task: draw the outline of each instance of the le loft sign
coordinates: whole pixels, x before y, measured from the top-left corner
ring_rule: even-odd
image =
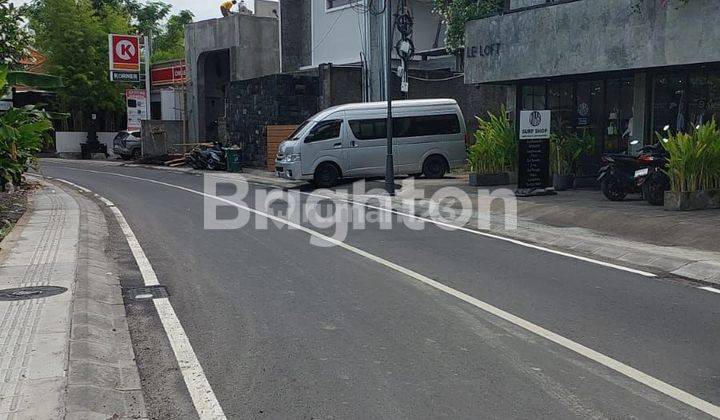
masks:
[[[494,43],[490,44],[470,46],[466,47],[465,52],[466,58],[486,57],[499,56],[501,48],[501,43]]]

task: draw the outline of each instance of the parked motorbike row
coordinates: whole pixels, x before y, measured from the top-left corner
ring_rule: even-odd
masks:
[[[226,170],[227,163],[224,149],[219,142],[214,142],[211,147],[196,147],[185,158],[186,163],[194,169],[203,170],[203,169],[212,170]]]
[[[602,157],[603,165],[599,172],[598,182],[605,197],[612,201],[621,201],[629,194],[640,193],[644,199],[653,205],[662,205],[664,201],[664,192],[670,189],[670,180],[664,169],[667,163],[667,156],[665,150],[660,144],[643,147],[637,156],[630,156],[622,154],[606,154]]]

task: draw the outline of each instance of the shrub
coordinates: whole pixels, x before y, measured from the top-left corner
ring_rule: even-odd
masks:
[[[560,133],[551,135],[550,140],[550,152],[551,168],[552,172],[561,175],[566,175],[573,174],[576,169],[579,158],[584,154],[591,154],[595,146],[595,140],[593,136],[586,132],[579,134],[573,133],[566,131],[561,131]]]
[[[20,108],[13,108],[0,114],[0,188],[8,182],[19,184],[23,173],[36,162],[35,154],[41,150],[44,142],[48,140],[48,131],[53,128],[47,113],[32,106]],[[0,96],[6,91],[8,71],[6,67],[0,66]]]
[[[509,171],[515,171],[517,167],[518,140],[513,126],[507,116],[506,110],[503,107],[497,115],[489,112],[487,121],[477,116],[479,127],[475,134],[475,143],[468,148],[468,159],[471,171],[482,174],[494,174]]]
[[[661,143],[668,154],[668,162],[666,170],[671,182],[671,189],[675,192],[694,192],[700,190],[720,189],[720,131],[714,118],[712,121],[699,126],[690,133],[667,133],[667,138],[663,138],[661,134],[657,134],[661,139]]]

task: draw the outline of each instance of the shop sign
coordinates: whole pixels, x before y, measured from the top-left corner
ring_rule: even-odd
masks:
[[[180,65],[154,69],[151,70],[152,85],[155,86],[170,85],[178,83],[184,83],[186,80],[186,67],[184,63]]]
[[[145,90],[133,89],[128,89],[126,92],[127,116],[127,130],[132,131],[137,131],[141,129],[141,121],[147,119],[147,110],[146,106],[147,96]]]
[[[126,35],[108,34],[109,44],[109,64],[110,70],[114,70],[132,72],[140,72],[140,43],[139,36],[131,35]]]
[[[543,111],[539,111],[521,111],[520,120],[520,139],[549,138],[550,134],[551,111],[547,110]]]
[[[501,43],[494,43],[490,44],[471,46],[466,47],[466,58],[486,57],[497,56],[500,54]]]
[[[12,101],[7,101],[4,100],[0,101],[0,111],[7,111],[11,109],[13,105]]]
[[[130,72],[110,71],[110,80],[114,82],[140,82],[140,77],[139,73],[135,72]]]
[[[550,178],[550,146],[549,142],[551,111],[521,111],[520,118],[520,138],[519,145],[518,190],[531,190],[547,188],[551,185]]]

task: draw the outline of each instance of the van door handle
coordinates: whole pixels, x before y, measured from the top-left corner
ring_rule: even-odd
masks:
[[[338,149],[342,147],[342,143],[338,142],[333,144],[333,148]]]

